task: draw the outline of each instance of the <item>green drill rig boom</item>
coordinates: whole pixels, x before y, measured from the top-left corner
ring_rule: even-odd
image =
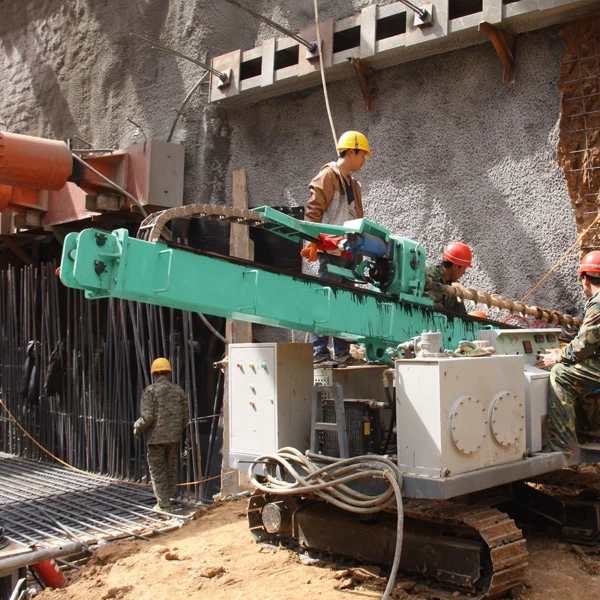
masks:
[[[115,297],[255,323],[345,338],[364,345],[366,359],[388,363],[397,353],[397,346],[424,331],[441,331],[445,347],[455,347],[462,339],[473,339],[481,325],[477,320],[445,314],[434,309],[431,301],[423,296],[425,280],[425,248],[411,240],[391,235],[389,231],[365,219],[348,222],[341,226],[325,225],[300,221],[268,207],[253,210],[261,216],[262,226],[291,241],[318,240],[320,234],[344,237],[346,249],[366,256],[355,272],[335,271],[363,285],[335,285],[309,276],[291,275],[239,260],[202,253],[160,241],[150,242],[133,238],[123,229],[110,233],[92,229],[70,234],[65,239],[60,271],[62,282],[67,286],[84,290],[87,298]]]

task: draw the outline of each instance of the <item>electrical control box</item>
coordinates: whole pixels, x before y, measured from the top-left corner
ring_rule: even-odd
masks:
[[[240,470],[247,470],[249,465],[240,461],[252,460],[261,455],[274,453],[282,447],[291,446],[303,452],[309,448],[313,386],[313,345],[309,343],[245,343],[229,345],[229,413],[230,435],[230,464]]]
[[[522,355],[526,365],[532,365],[538,360],[537,355],[542,354],[547,350],[559,347],[559,335],[562,330],[555,328],[546,328],[542,329],[498,329],[482,330],[478,332],[478,338],[489,342],[496,350],[497,354],[507,354]]]
[[[403,471],[431,476],[444,477],[470,472],[479,469],[521,460],[526,449],[523,356],[494,356],[483,357],[402,359],[396,361],[396,412],[398,455],[398,466]]]

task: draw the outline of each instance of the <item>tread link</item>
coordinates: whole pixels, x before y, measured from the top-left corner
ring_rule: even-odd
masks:
[[[521,531],[505,513],[490,507],[473,507],[442,500],[408,500],[404,507],[404,519],[413,522],[422,522],[424,526],[433,524],[442,527],[444,535],[448,535],[448,528],[467,539],[476,539],[486,546],[487,552],[483,551],[481,558],[482,570],[481,577],[476,586],[467,588],[457,583],[456,590],[467,591],[473,600],[492,600],[521,584],[528,566],[526,542]],[[250,498],[248,510],[249,527],[254,538],[260,542],[277,542],[280,538],[267,532],[262,524],[261,511],[264,505],[277,499],[271,495],[255,492]],[[300,505],[294,498],[287,497],[285,501],[292,512]],[[436,578],[436,573],[423,573],[423,575]],[[448,587],[448,581],[446,577],[444,584]]]
[[[488,507],[474,507],[440,500],[408,500],[404,508],[404,517],[457,527],[466,526],[473,530],[487,546],[491,562],[491,572],[485,576],[490,580],[487,589],[477,598],[484,600],[495,598],[520,584],[528,567],[526,544],[522,532],[506,514],[494,508]]]

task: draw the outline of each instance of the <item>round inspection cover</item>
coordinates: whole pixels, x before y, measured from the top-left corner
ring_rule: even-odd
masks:
[[[267,503],[262,510],[262,519],[265,529],[272,534],[280,531],[283,520],[283,515],[280,504],[276,503]]]
[[[508,391],[503,391],[495,395],[490,404],[489,419],[494,440],[499,444],[506,447],[511,445],[519,441],[524,433],[525,421],[525,408],[524,401],[518,396],[512,392]]]
[[[465,395],[458,398],[453,404],[450,411],[450,423],[452,438],[457,449],[464,454],[472,454],[478,450],[481,446],[485,437],[487,428],[486,412],[480,400],[470,395]]]

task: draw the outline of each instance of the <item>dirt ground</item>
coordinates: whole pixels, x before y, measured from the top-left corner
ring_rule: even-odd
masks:
[[[249,533],[246,518],[247,498],[239,498],[220,503],[201,513],[179,529],[147,541],[119,541],[101,546],[90,561],[79,571],[68,571],[69,586],[61,590],[45,590],[36,597],[45,600],[134,600],[172,600],[176,598],[227,600],[258,598],[262,600],[361,600],[381,597],[386,584],[385,575],[377,567],[349,568],[337,563],[306,563],[301,556],[288,549],[257,545]],[[600,555],[584,548],[560,542],[550,534],[537,531],[525,531],[530,555],[528,573],[523,585],[504,596],[516,600],[588,600],[600,597]],[[408,578],[399,577],[392,598],[403,600],[433,600],[437,598],[463,598],[458,593],[443,595],[432,593]]]

